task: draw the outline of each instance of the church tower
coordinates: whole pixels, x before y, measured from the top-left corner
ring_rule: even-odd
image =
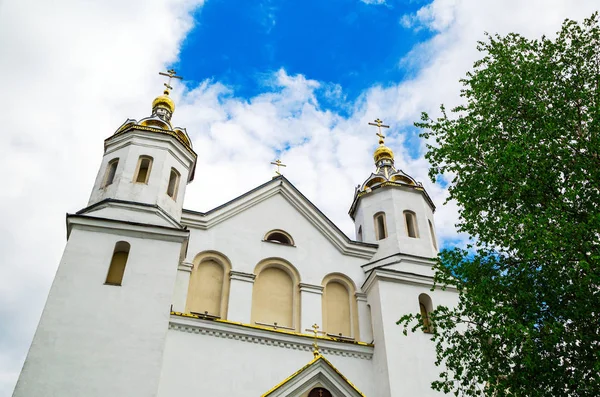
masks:
[[[438,251],[433,218],[435,207],[432,201],[422,185],[409,175],[402,171],[395,168],[393,151],[384,144],[384,137],[379,130],[379,145],[374,153],[375,171],[360,185],[356,189],[354,199],[349,213],[355,224],[357,240],[366,242],[379,244],[379,248],[375,259],[382,258],[399,253],[431,258],[437,256]],[[376,125],[379,129],[387,127],[378,118],[372,125]]]
[[[127,120],[104,144],[104,156],[87,207],[76,213],[67,215],[67,243],[35,335],[14,393],[17,397],[54,396],[154,396],[157,390],[174,286],[178,267],[186,252],[190,232],[180,224],[185,187],[193,179],[196,157],[185,129],[172,127],[171,120],[175,106],[169,95],[170,86],[166,84],[166,90],[152,102],[152,115],[139,121]],[[165,74],[169,79],[177,77],[172,70]]]
[[[433,290],[433,266],[438,250],[433,217],[435,206],[423,186],[408,174],[395,168],[393,151],[385,143],[381,128],[388,128],[378,119],[372,125],[378,127],[379,144],[374,153],[375,171],[356,190],[349,213],[355,223],[357,240],[378,245],[377,252],[368,263],[362,266],[366,279],[363,285],[372,317],[375,351],[373,358],[376,377],[381,386],[381,395],[397,396],[402,395],[430,395],[429,385],[435,377],[436,369],[432,364],[435,360],[434,346],[431,340],[431,329],[427,327],[420,332],[405,337],[396,323],[403,314],[419,311],[426,318],[437,304],[453,305],[455,293]]]

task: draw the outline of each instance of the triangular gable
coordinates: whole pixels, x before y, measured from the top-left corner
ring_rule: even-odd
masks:
[[[334,396],[353,397],[366,397],[349,380],[322,355],[318,355],[306,365],[264,394],[260,397],[300,397],[305,395],[311,390],[316,387],[323,387],[330,391]]]
[[[283,176],[278,176],[267,182],[228,202],[205,213],[192,211],[184,209],[181,222],[182,224],[201,229],[208,229],[265,200],[275,195],[281,195],[325,236],[337,248],[344,254],[369,259],[376,253],[377,245],[355,241],[350,239],[309,200]]]

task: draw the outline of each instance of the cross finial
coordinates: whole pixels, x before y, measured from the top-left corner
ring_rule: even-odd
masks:
[[[168,69],[166,73],[162,72],[158,73],[163,76],[169,77],[169,79],[167,83],[163,83],[166,88],[164,94],[168,95],[170,91],[170,90],[174,88],[170,85],[171,81],[173,78],[181,80],[182,78],[181,76],[177,76],[175,70],[173,69]]]
[[[384,122],[382,122],[379,118],[375,119],[373,123],[370,122],[367,124],[378,127],[378,131],[376,134],[379,138],[379,144],[381,145],[385,144],[384,143],[385,136],[381,133],[381,128],[390,128],[388,127],[390,126],[386,125],[381,124]]]
[[[275,160],[277,161],[271,162],[272,165],[276,165],[277,166],[277,170],[274,172],[278,175],[281,175],[280,171],[280,167],[286,167],[286,165],[282,163],[280,159]]]
[[[316,323],[311,327],[313,328],[314,336],[313,349],[314,347],[313,353],[315,357],[319,355],[319,349],[317,341],[318,339],[318,331],[319,327]]]

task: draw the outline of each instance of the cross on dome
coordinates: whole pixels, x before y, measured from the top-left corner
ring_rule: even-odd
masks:
[[[369,122],[369,125],[378,127],[378,131],[376,134],[379,138],[379,144],[383,146],[385,137],[381,132],[381,128],[391,128],[387,125],[381,124],[384,122],[378,118],[376,119],[375,119],[373,123]]]
[[[278,176],[282,175],[280,172],[280,167],[286,167],[286,165],[282,163],[280,159],[278,159],[273,162],[269,163],[277,166],[277,170],[275,172]]]
[[[168,69],[166,73],[164,72],[159,72],[159,75],[169,77],[169,79],[167,83],[163,83],[166,88],[164,94],[167,95],[169,94],[169,90],[171,90],[174,88],[170,85],[173,78],[177,79],[182,80],[182,77],[176,75],[176,71],[173,69]]]
[[[159,72],[159,75],[165,76],[169,78],[168,82],[164,83],[165,89],[163,92],[163,94],[154,99],[153,104],[152,102],[153,115],[158,117],[168,122],[169,122],[175,109],[175,105],[173,101],[169,96],[170,91],[173,87],[170,85],[173,78],[177,79],[182,80],[182,76],[177,76],[174,69],[170,69],[166,72]]]

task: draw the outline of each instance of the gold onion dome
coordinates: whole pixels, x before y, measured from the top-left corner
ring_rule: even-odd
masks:
[[[376,163],[382,160],[387,159],[393,161],[394,159],[394,155],[392,150],[388,147],[383,144],[383,142],[380,142],[380,144],[374,153],[374,159],[375,163]]]
[[[152,108],[153,110],[157,108],[158,107],[162,107],[166,108],[169,112],[174,113],[175,107],[174,101],[168,96],[169,92],[168,90],[165,90],[163,94],[155,98],[152,103]]]

